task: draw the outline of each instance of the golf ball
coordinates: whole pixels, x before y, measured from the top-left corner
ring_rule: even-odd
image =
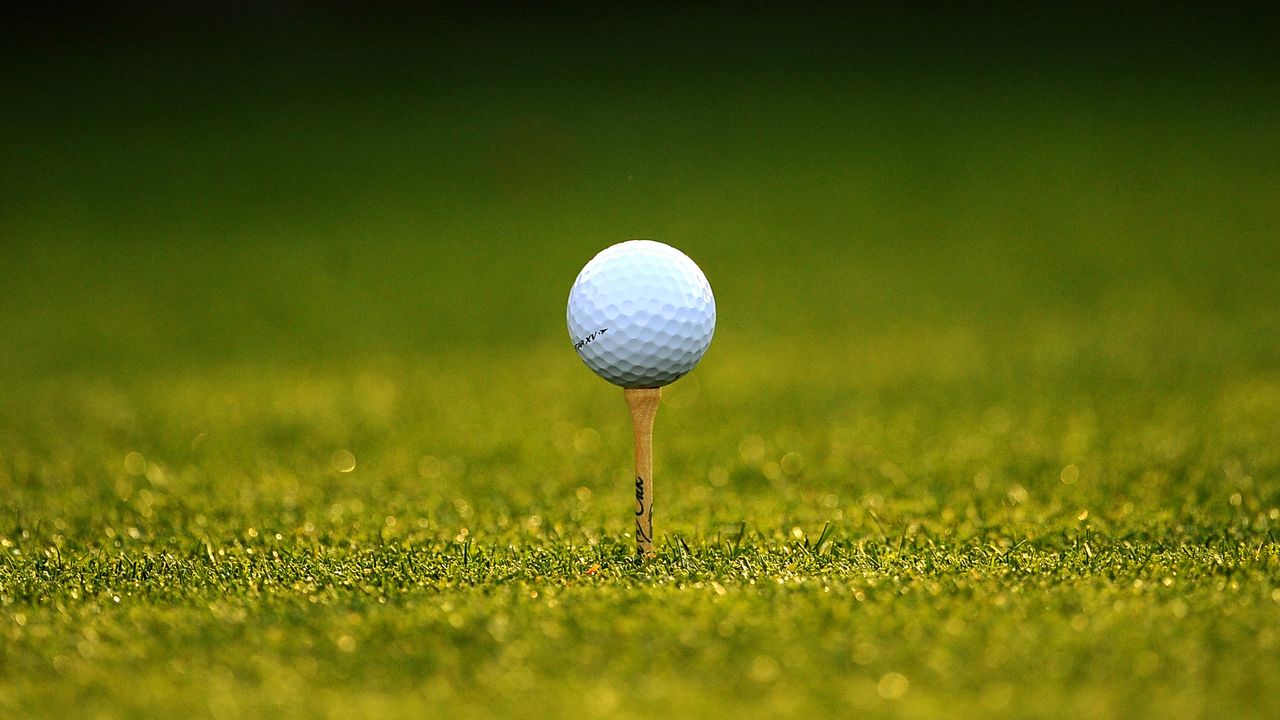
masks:
[[[600,377],[624,388],[653,388],[667,385],[691,371],[706,352],[714,332],[716,312],[713,294],[705,275],[691,259],[673,247],[652,240],[633,240],[609,246],[589,261],[576,278],[569,295],[567,317],[569,335],[579,356]]]

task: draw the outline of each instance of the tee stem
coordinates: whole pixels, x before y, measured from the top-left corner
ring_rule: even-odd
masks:
[[[661,388],[645,389],[624,389],[624,396],[631,413],[634,431],[635,459],[635,492],[636,496],[635,519],[635,536],[638,555],[645,558],[653,556],[653,488],[652,439],[654,422],[661,395]]]

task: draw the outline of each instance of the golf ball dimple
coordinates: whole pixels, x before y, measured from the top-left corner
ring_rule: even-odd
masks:
[[[714,333],[716,314],[714,297],[705,275],[691,259],[673,247],[652,240],[633,240],[614,245],[598,253],[579,273],[570,292],[567,310],[568,330],[576,351],[585,363],[602,378],[625,388],[652,388],[667,385],[691,371],[705,354]]]

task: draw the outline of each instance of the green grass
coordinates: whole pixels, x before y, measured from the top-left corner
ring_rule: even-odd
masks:
[[[769,717],[1266,718],[1280,699],[1280,284],[1280,131],[1267,81],[1242,70],[1020,65],[878,63],[789,36],[762,55],[728,42],[712,60],[667,46],[668,81],[647,74],[635,55],[541,48],[535,34],[504,27],[499,44],[481,30],[421,49],[295,40],[308,75],[275,50],[209,67],[185,54],[59,57],[42,82],[16,89],[26,112],[1,117],[0,456],[0,717]],[[702,265],[716,290],[721,324],[704,364],[664,392],[656,439],[656,560],[632,559],[629,421],[620,393],[582,368],[564,335],[563,302],[575,272],[601,246],[642,235],[680,245]],[[661,31],[627,40],[636,52]]]

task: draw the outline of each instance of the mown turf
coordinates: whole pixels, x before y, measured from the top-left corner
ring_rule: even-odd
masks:
[[[26,111],[0,117],[3,260],[0,283],[0,717],[769,717],[1268,718],[1280,700],[1280,264],[1280,128],[1270,79],[1248,64],[1125,63],[1107,54],[998,63],[980,53],[904,58],[896,44],[850,52],[837,31],[761,23],[743,38],[694,15],[625,35],[607,23],[547,47],[545,25],[479,24],[424,45],[338,32],[294,37],[284,51],[252,33],[211,56],[209,42],[46,53],[12,89]],[[691,253],[716,288],[721,325],[699,370],[664,391],[656,438],[656,560],[632,558],[628,419],[620,393],[582,368],[565,337],[562,305],[576,269],[600,247],[635,235],[666,239]]]

